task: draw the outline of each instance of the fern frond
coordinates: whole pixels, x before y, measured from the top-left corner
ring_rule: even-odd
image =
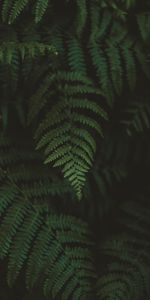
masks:
[[[81,190],[84,184],[85,178],[84,174],[91,166],[93,158],[95,146],[91,137],[91,132],[89,132],[88,137],[90,137],[89,142],[85,135],[84,142],[80,137],[78,127],[85,130],[86,133],[89,129],[94,129],[102,136],[102,130],[100,124],[86,113],[94,114],[106,120],[107,116],[106,112],[102,109],[95,102],[90,100],[93,92],[91,82],[79,73],[69,72],[71,73],[57,73],[54,81],[58,82],[63,100],[58,101],[56,105],[52,106],[51,110],[47,113],[36,132],[35,136],[38,142],[37,145],[37,149],[45,147],[45,152],[46,158],[45,163],[53,162],[53,166],[63,166],[64,177],[67,177],[76,191],[79,198],[81,197]],[[33,109],[37,104],[40,112],[41,108],[41,97],[39,93],[37,99],[34,96],[33,101],[33,106],[31,101],[31,112]],[[80,91],[85,91],[86,94],[90,99],[79,96]],[[64,88],[63,80],[65,81],[68,88]],[[81,113],[80,110],[85,110],[85,114]],[[77,84],[77,92],[74,88]],[[100,92],[95,90],[95,94]],[[78,89],[82,85],[82,89]],[[80,85],[76,83],[79,81]],[[67,94],[69,89],[69,95]],[[46,89],[47,91],[47,84]]]
[[[56,79],[59,83],[64,81],[65,82],[77,82],[81,83],[82,82],[84,84],[88,85],[92,85],[93,81],[88,77],[84,75],[79,72],[75,72],[71,71],[67,72],[63,71],[57,71],[57,73],[55,75],[55,81]]]
[[[31,58],[35,58],[38,55],[44,55],[47,53],[52,53],[54,50],[54,48],[49,45],[46,45],[42,43],[38,42],[25,43],[9,42],[3,42],[0,48],[1,55],[0,56],[1,57],[0,62],[5,63],[11,64],[13,61],[13,67],[14,65],[14,60],[17,56],[18,61],[20,59],[24,60],[25,57]]]
[[[150,65],[149,67],[148,57],[145,52],[143,48],[142,50],[142,45],[138,43],[135,46],[135,51],[137,59],[145,75],[149,80],[150,78]]]
[[[110,23],[111,25],[112,16],[111,12],[107,10],[102,10],[100,5],[98,4],[100,3],[92,3],[91,7],[90,8],[90,13],[91,29],[89,41],[90,43],[95,42],[101,42],[101,40],[107,35],[107,31],[109,30]]]
[[[149,129],[150,127],[150,107],[148,103],[145,103],[135,102],[128,105],[128,108],[125,108],[122,112],[124,116],[124,120],[122,117],[120,122],[126,127],[126,131],[128,135],[132,135],[133,130],[134,131],[139,132],[143,132],[145,128],[146,129]]]
[[[71,70],[77,72],[82,73],[80,74],[86,75],[87,71],[86,70],[85,55],[83,51],[82,46],[76,38],[70,38],[68,41],[68,62]]]
[[[137,21],[141,36],[143,40],[143,41],[147,43],[149,41],[150,37],[150,15],[147,11],[146,13],[142,13],[137,15]]]
[[[119,242],[121,239],[119,236],[118,240],[110,240],[108,243],[108,247],[104,247],[103,252],[110,257],[113,257],[113,263],[108,264],[107,271],[98,281],[97,286],[99,291],[98,294],[102,299],[109,299],[111,296],[111,299],[121,299],[121,300],[134,298],[138,300],[143,294],[148,298],[149,294],[147,287],[148,282],[147,281],[147,270],[138,259],[134,254],[135,250],[131,251],[131,245],[127,245],[123,244],[121,246]]]
[[[1,218],[3,214],[9,205],[17,196],[18,191],[17,191],[15,187],[10,185],[10,187],[7,183],[6,185],[2,186],[0,190],[0,216]]]
[[[118,46],[112,45],[112,46],[110,45],[107,50],[107,52],[109,59],[110,66],[111,72],[111,76],[114,88],[119,95],[121,94],[122,90],[123,83],[122,72],[123,72],[121,63],[121,59],[120,50]]]
[[[37,232],[42,222],[42,218],[37,208],[35,211],[33,209],[30,214],[30,212],[28,212],[28,216],[26,217],[20,230],[17,231],[13,244],[10,250],[8,268],[8,282],[11,287],[12,285],[16,279],[25,261],[32,243],[33,239],[37,233]]]
[[[48,30],[48,32],[46,34],[45,42],[51,40],[52,45],[54,46],[58,54],[59,52],[62,56],[65,55],[64,39],[64,35],[66,38],[66,34],[65,36],[62,26],[58,24],[57,26],[55,23],[55,26],[53,30],[54,31]]]
[[[93,4],[92,4],[90,8],[90,15],[91,29],[89,41],[91,42],[96,40],[98,32],[99,32],[99,18],[100,20],[99,15],[99,9],[100,9],[98,5],[95,4],[97,3]]]
[[[45,1],[41,0],[37,0],[36,4],[35,15],[35,21],[37,24],[40,20],[41,21],[42,18],[47,9],[49,2],[49,0],[43,0]]]
[[[100,22],[99,29],[97,35],[97,40],[99,41],[106,35],[108,27],[110,26],[112,18],[112,14],[107,10],[105,11],[101,14],[99,18],[100,18]]]
[[[44,83],[40,85],[40,86],[37,90],[37,92],[33,95],[31,99],[32,103],[32,106],[29,111],[28,118],[28,123],[30,124],[38,114],[40,109],[42,109],[47,101],[47,98],[46,93],[49,92],[49,87],[51,83],[54,79],[54,76],[52,75],[50,75],[46,77]],[[43,101],[41,101],[41,98],[44,97]],[[53,96],[53,93],[52,94]]]
[[[70,99],[70,104],[72,108],[77,108],[90,110],[94,113],[98,114],[99,116],[100,117],[105,118],[103,119],[108,120],[108,118],[107,114],[98,104],[87,99],[72,99],[74,98]],[[87,86],[87,92],[90,93],[91,91]],[[95,88],[95,95],[97,91]],[[102,93],[99,91],[98,89],[98,93]],[[86,90],[86,85],[85,87],[85,92]]]
[[[50,215],[45,224],[43,213],[43,209],[34,208],[28,201],[25,202],[15,202],[10,207],[7,212],[0,228],[1,234],[0,242],[1,252],[1,256],[6,255],[9,249],[8,280],[9,285],[12,285],[19,274],[23,266],[27,263],[27,283],[31,288],[44,274],[43,282],[44,290],[46,294],[50,292],[50,288],[54,298],[62,292],[63,294],[62,299],[69,299],[68,297],[72,294],[73,299],[75,299],[74,293],[78,293],[72,289],[72,285],[78,289],[79,295],[85,297],[92,293],[92,282],[95,278],[95,273],[91,253],[89,249],[94,244],[91,241],[91,234],[86,224],[77,220],[78,219],[68,216]],[[13,238],[12,246],[10,246]],[[72,242],[74,246],[72,249]]]
[[[9,24],[13,23],[15,20],[21,13],[25,7],[29,2],[29,0],[15,0],[12,7],[9,18]]]
[[[143,274],[144,276],[145,282],[147,276],[146,271],[142,272],[143,271],[141,267],[136,267],[136,263],[134,266],[134,262],[129,266],[125,262],[125,264],[118,262],[119,263],[116,262],[108,267],[107,272],[109,272],[100,279],[99,280],[97,284],[99,290],[98,294],[101,298],[102,299],[117,299],[119,300],[130,299],[133,297],[138,300],[139,299],[139,295],[141,296],[143,295],[143,291],[145,287],[143,281]]]
[[[112,105],[114,94],[112,87],[110,78],[109,73],[109,67],[106,54],[105,53],[100,47],[97,43],[91,43],[93,44],[89,45],[90,49],[90,53],[93,65],[95,67],[100,84],[100,88],[101,88],[105,96],[108,100],[109,104]]]
[[[3,1],[2,12],[2,18],[4,22],[7,21],[9,12],[10,11],[13,4],[14,0],[5,0]]]
[[[121,205],[121,210],[119,213],[118,224],[124,225],[125,234],[118,235],[106,240],[100,248],[104,256],[110,257],[110,261],[109,261],[107,266],[107,270],[104,275],[102,275],[98,282],[97,286],[99,291],[98,294],[102,299],[109,299],[111,296],[111,299],[129,299],[133,298],[137,300],[145,295],[146,299],[150,295],[149,284],[148,272],[147,264],[150,258],[149,252],[150,248],[150,242],[149,223],[150,209],[144,208],[139,204],[132,202],[126,202]]]
[[[82,224],[77,222],[69,217],[68,220],[64,217],[60,217],[60,224],[55,216],[48,219],[49,225],[50,234],[54,235],[53,231],[56,225],[57,233],[56,240],[49,241],[50,252],[55,254],[52,256],[48,256],[47,253],[43,252],[43,259],[41,256],[41,261],[42,265],[46,267],[45,273],[48,278],[44,282],[44,287],[45,293],[48,293],[51,287],[53,297],[56,297],[62,290],[62,299],[68,299],[72,294],[72,299],[74,299],[74,288],[79,289],[80,291],[80,297],[83,296],[84,298],[87,293],[87,288],[90,292],[91,288],[89,284],[89,287],[87,284],[90,278],[95,277],[95,275],[93,271],[92,260],[90,255],[90,251],[87,251],[87,248],[81,248],[73,247],[74,251],[72,252],[71,244],[64,239],[62,246],[60,242],[56,249],[57,239],[58,241],[62,233],[66,231],[68,226],[70,228],[70,239],[72,235],[76,234],[76,241],[73,242],[77,245],[81,243],[77,241],[82,235],[88,243],[88,234],[86,238],[87,230],[83,223],[83,230],[78,231],[82,226]],[[37,266],[36,261],[34,266],[32,260],[32,256],[31,254],[30,269]],[[89,275],[85,268],[89,268],[90,275]],[[65,288],[65,283],[68,281],[67,288]],[[82,258],[82,263],[81,265],[80,255]],[[84,263],[88,260],[88,264]],[[59,229],[59,223],[61,227]],[[70,267],[68,269],[68,263]],[[33,274],[31,270],[31,276]],[[81,275],[83,271],[83,276]],[[35,245],[37,250],[36,243]],[[68,234],[69,237],[69,231]],[[29,280],[30,283],[30,277]]]
[[[122,47],[122,53],[125,64],[125,68],[126,72],[125,74],[128,82],[128,84],[132,92],[135,88],[136,82],[136,64],[135,57],[134,53],[132,49],[131,41],[125,40],[123,44],[122,42],[121,49]]]
[[[27,214],[29,208],[29,204],[24,201],[22,202],[18,202],[16,205],[16,203],[8,209],[8,211],[2,223],[2,225],[0,229],[0,257],[2,258],[7,254],[12,241],[12,239],[15,235],[18,229],[21,225],[24,218],[25,214]]]
[[[76,25],[76,29],[77,35],[79,35],[80,36],[83,30],[86,23],[88,11],[87,13],[87,1],[85,0],[76,0],[77,4],[78,11],[77,14]]]
[[[10,286],[12,285],[20,273],[22,268],[27,265],[26,272],[26,278],[28,287],[32,287],[40,280],[46,294],[52,293],[54,298],[61,295],[61,300],[65,299],[69,300],[70,295],[74,299],[77,297],[88,297],[93,294],[93,284],[95,277],[94,261],[91,250],[93,246],[93,242],[91,238],[91,233],[88,228],[87,224],[71,216],[53,214],[49,214],[47,209],[42,205],[32,204],[29,200],[28,195],[25,191],[24,185],[21,186],[22,178],[16,178],[16,185],[13,181],[14,176],[9,169],[7,182],[1,189],[1,195],[5,193],[7,185],[7,196],[3,197],[0,201],[3,212],[0,227],[0,254],[2,258],[9,253],[8,272],[8,282]],[[38,193],[38,184],[35,188],[36,194],[32,197],[41,197],[43,201],[43,195]],[[26,185],[30,190],[30,182],[28,176],[24,178]]]

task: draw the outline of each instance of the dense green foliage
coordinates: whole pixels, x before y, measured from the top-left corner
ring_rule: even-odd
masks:
[[[33,294],[31,298],[42,299],[70,300],[136,300],[149,299],[150,295],[150,162],[150,111],[149,88],[150,72],[149,68],[150,54],[150,3],[146,0],[112,0],[50,0],[2,0],[0,4],[0,90],[1,94],[0,111],[0,258],[7,260],[8,269],[7,278],[8,284],[11,288],[20,275]],[[37,287],[42,289],[43,294],[36,293]]]

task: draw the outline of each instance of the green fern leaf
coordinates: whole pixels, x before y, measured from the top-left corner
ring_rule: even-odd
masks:
[[[78,72],[84,75],[86,75],[86,70],[85,55],[83,51],[82,46],[77,39],[73,38],[68,40],[68,60],[70,68],[73,71]]]
[[[0,190],[0,217],[1,217],[3,213],[4,213],[6,209],[9,205],[17,196],[18,190],[17,192],[16,188],[10,185],[10,187],[7,183],[6,185],[2,186]]]
[[[41,21],[42,18],[44,14],[45,13],[48,6],[49,0],[43,0],[45,1],[41,0],[37,0],[35,12],[35,21],[37,24],[40,20]]]
[[[136,82],[136,63],[134,54],[132,48],[131,50],[131,46],[130,41],[126,41],[125,43],[121,45],[123,57],[125,63],[126,75],[129,86],[132,92],[135,88]]]
[[[86,245],[90,245],[90,235],[84,223],[79,222],[74,218],[63,216],[59,217],[54,215],[47,220],[47,226],[43,226],[36,240],[30,256],[27,271],[27,284],[32,287],[41,273],[44,272],[45,276],[44,283],[44,291],[46,295],[51,291],[54,298],[58,296],[60,292],[63,293],[62,299],[69,299],[71,293],[73,298],[75,291],[71,287],[77,287],[79,294],[85,297],[88,291],[91,291],[90,280],[95,277],[93,270],[93,261],[90,254],[90,251],[87,250]],[[82,245],[86,248],[77,248],[72,251],[71,246],[73,240],[75,245],[80,245],[81,236],[83,238]],[[65,287],[66,281],[68,284],[66,289]],[[75,255],[77,258],[73,259]],[[69,233],[66,235],[66,231]]]
[[[138,60],[141,67],[141,68],[148,79],[150,79],[150,69],[149,65],[148,58],[144,52],[144,48],[143,50],[140,44],[136,44],[135,49],[136,56]]]
[[[6,22],[8,18],[9,12],[13,4],[14,0],[5,0],[3,1],[2,12],[2,16],[3,22]]]
[[[80,36],[83,30],[86,23],[87,17],[87,5],[86,0],[78,0],[76,1],[77,3],[78,10],[77,14],[76,27],[77,36],[78,35]]]
[[[9,260],[8,281],[9,285],[12,286],[12,285],[16,279],[26,259],[34,237],[35,236],[37,231],[41,224],[41,218],[39,213],[37,209],[37,211],[32,210],[28,215],[24,221],[22,226],[20,230],[18,230],[18,231],[13,242],[13,244],[10,250]]]
[[[146,13],[142,13],[137,15],[137,21],[139,28],[141,36],[144,41],[144,42],[148,42],[150,38],[150,15],[147,11]]]
[[[10,247],[12,240],[21,224],[26,213],[29,208],[29,207],[28,203],[23,202],[21,203],[16,203],[11,207],[9,208],[6,216],[4,220],[0,229],[0,257],[3,258],[7,253]]]
[[[123,83],[122,76],[122,71],[121,59],[120,50],[118,46],[119,45],[110,45],[107,50],[107,52],[109,59],[111,71],[111,76],[114,88],[119,95],[121,94],[122,90]]]
[[[52,83],[56,81],[62,96],[63,100],[58,101],[45,116],[36,132],[35,137],[37,141],[37,149],[44,147],[46,156],[45,163],[53,162],[53,166],[63,166],[64,177],[68,179],[71,183],[71,184],[77,192],[78,198],[80,198],[85,179],[84,173],[91,167],[94,153],[95,151],[95,143],[90,132],[88,135],[88,130],[95,130],[103,137],[102,129],[98,121],[87,115],[88,111],[91,115],[95,114],[99,117],[107,120],[107,115],[105,111],[99,107],[99,105],[87,98],[79,97],[80,93],[84,95],[84,91],[90,98],[93,93],[93,87],[90,81],[80,73],[73,72],[63,73],[56,73],[56,77]],[[31,103],[31,111],[37,104],[40,112],[42,106],[40,101],[42,94],[42,98],[44,89],[38,98],[36,97],[33,98],[33,108]],[[100,91],[97,88],[94,93],[99,95]],[[85,135],[84,140],[82,140],[82,134],[84,131]],[[77,83],[77,91],[71,88],[76,86]],[[85,115],[79,111],[84,109]],[[66,85],[62,84],[65,80]],[[47,92],[47,84],[46,86],[46,94]],[[45,104],[46,106],[47,99],[46,98]],[[35,112],[38,112],[37,107]],[[79,131],[78,128],[82,128]],[[68,88],[69,90],[69,96],[68,93]]]
[[[138,132],[142,132],[146,129],[149,129],[150,127],[150,108],[148,103],[145,103],[136,102],[129,104],[128,107],[123,109],[122,114],[125,116],[121,118],[120,124],[121,123],[125,126],[127,134],[131,136],[134,131]]]
[[[9,24],[13,23],[15,20],[21,13],[26,5],[28,4],[29,0],[15,0],[15,2],[13,4],[12,10],[11,10],[9,18]]]
[[[90,49],[90,53],[93,65],[95,67],[100,84],[100,88],[101,88],[104,94],[108,101],[109,105],[112,105],[114,94],[111,83],[109,71],[109,67],[106,54],[100,47],[97,43],[91,43],[93,44],[89,45]]]
[[[93,2],[90,8],[90,14],[91,30],[90,35],[89,42],[95,41],[97,40],[97,36],[99,32],[100,26],[99,27],[100,14],[99,10],[100,10],[99,6],[95,4],[94,6]]]
[[[110,26],[112,18],[112,14],[107,10],[105,11],[104,11],[100,17],[100,24],[97,36],[97,39],[100,40],[105,36],[103,35],[106,35],[108,27]]]

